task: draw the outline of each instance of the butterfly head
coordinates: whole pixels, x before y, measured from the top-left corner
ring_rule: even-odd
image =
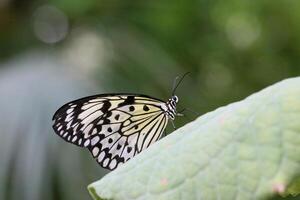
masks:
[[[178,104],[179,99],[175,94],[175,92],[177,88],[180,84],[181,83],[185,76],[189,74],[189,72],[187,72],[180,78],[181,77],[176,77],[173,84],[172,95],[172,96],[168,101],[162,110],[163,109],[170,119],[174,120],[176,115],[177,116],[181,115],[183,114],[178,113],[177,114],[176,107],[177,102]],[[179,80],[177,83],[178,78]]]
[[[178,98],[176,95],[173,95],[171,99],[175,104],[176,105],[177,104],[179,99]]]
[[[165,111],[169,118],[173,120],[174,120],[176,115],[177,115],[176,106],[179,100],[179,98],[175,95],[174,95],[166,102],[166,106]]]

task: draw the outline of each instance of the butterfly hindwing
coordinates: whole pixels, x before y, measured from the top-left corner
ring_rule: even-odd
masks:
[[[54,123],[53,127],[56,133],[68,142],[75,144],[82,147],[87,147],[99,164],[103,167],[109,169],[115,169],[121,163],[125,162],[159,139],[167,124],[168,119],[161,107],[164,102],[158,99],[143,95],[121,94],[107,94],[105,95],[97,95],[76,100],[65,105],[58,110],[53,117]]]

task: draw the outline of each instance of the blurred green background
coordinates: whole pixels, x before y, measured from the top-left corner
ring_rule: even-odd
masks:
[[[64,142],[53,133],[51,118],[56,109],[67,102],[84,96],[107,92],[127,92],[147,94],[162,99],[169,99],[174,78],[187,72],[192,72],[181,84],[176,93],[180,99],[179,108],[187,108],[203,114],[216,108],[241,99],[269,85],[289,77],[298,76],[300,72],[300,1],[293,0],[271,1],[252,1],[230,0],[226,1],[186,0],[161,1],[77,0],[0,0],[0,114],[0,199],[13,200],[18,199],[33,200],[48,199],[69,200],[90,199],[86,187],[91,182],[100,179],[106,172],[92,158],[89,152]],[[179,127],[196,117],[194,113],[187,112],[185,117],[177,119],[175,123]]]

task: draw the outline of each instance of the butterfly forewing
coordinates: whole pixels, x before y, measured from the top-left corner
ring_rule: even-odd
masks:
[[[166,103],[158,99],[143,95],[123,94],[104,94],[83,98],[69,103],[60,108],[55,114],[53,118],[54,123],[53,127],[56,133],[68,142],[75,144],[79,146],[88,148],[93,156],[102,167],[113,170],[121,163],[125,162],[160,138],[167,124],[168,118],[161,106]]]

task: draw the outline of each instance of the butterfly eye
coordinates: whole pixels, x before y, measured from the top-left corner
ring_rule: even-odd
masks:
[[[177,96],[173,96],[172,99],[174,102],[178,103],[178,97]]]

